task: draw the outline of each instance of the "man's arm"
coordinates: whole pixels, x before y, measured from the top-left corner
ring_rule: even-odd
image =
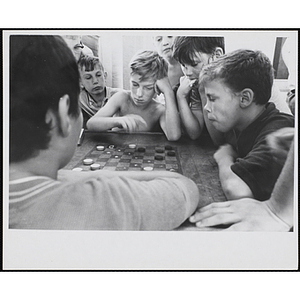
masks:
[[[193,140],[197,139],[201,134],[204,125],[203,112],[199,109],[192,111],[189,105],[188,97],[193,85],[196,81],[190,81],[186,76],[180,77],[180,85],[178,89],[176,94],[177,98],[178,107],[182,123],[188,136]]]
[[[166,136],[169,141],[175,141],[179,139],[181,135],[180,119],[176,105],[175,95],[171,87],[168,76],[157,81],[157,85],[160,91],[164,94],[165,98],[165,110],[160,119],[160,125]]]
[[[220,147],[214,155],[214,157],[218,165],[219,169],[219,174],[221,185],[225,195],[228,200],[233,200],[242,198],[247,197],[253,197],[252,191],[246,183],[237,175],[231,170],[231,165],[233,165],[237,157],[237,153],[233,149],[231,145],[227,144]]]
[[[87,209],[86,218],[87,222],[93,221],[93,227],[100,229],[133,230],[171,230],[181,225],[195,210],[199,201],[199,192],[196,184],[191,180],[179,174],[171,172],[114,172],[104,171],[86,172],[86,174],[69,171],[64,170],[60,172],[59,180],[65,184],[67,183],[72,189],[72,193],[78,197],[83,194],[84,200],[78,203]],[[77,210],[81,212],[81,208]]]

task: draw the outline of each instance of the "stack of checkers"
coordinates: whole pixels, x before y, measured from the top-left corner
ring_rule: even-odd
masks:
[[[147,171],[153,171],[164,170],[182,173],[181,170],[177,154],[176,148],[169,145],[164,146],[140,145],[131,144],[122,146],[108,145],[97,145],[87,154],[81,162],[79,162],[73,170],[76,171],[104,170],[121,171],[138,171],[142,170]]]

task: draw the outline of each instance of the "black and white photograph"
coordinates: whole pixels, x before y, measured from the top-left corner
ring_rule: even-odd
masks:
[[[62,29],[34,30],[3,30],[3,104],[4,118],[3,137],[4,169],[3,228],[4,268],[10,270],[92,270],[159,270],[295,270],[298,265],[298,31],[290,29],[249,30],[193,29],[180,30],[154,29]]]

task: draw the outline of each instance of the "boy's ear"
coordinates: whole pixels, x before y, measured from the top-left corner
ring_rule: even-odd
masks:
[[[106,79],[108,74],[107,71],[104,71],[104,78]]]
[[[59,129],[61,133],[64,137],[68,136],[71,131],[71,119],[68,112],[69,112],[70,100],[69,95],[66,94],[59,99],[58,110],[58,123]]]
[[[220,47],[216,47],[212,56],[212,61],[214,61],[214,60],[219,58],[224,55],[223,49]]]
[[[240,107],[243,108],[248,108],[246,107],[250,106],[254,99],[254,92],[249,88],[244,88],[240,93]]]

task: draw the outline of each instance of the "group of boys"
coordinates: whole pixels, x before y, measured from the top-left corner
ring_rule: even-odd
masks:
[[[219,168],[221,185],[228,200],[251,198],[263,201],[270,199],[273,189],[283,167],[270,152],[270,148],[266,142],[269,135],[279,129],[294,126],[294,119],[292,115],[280,112],[272,102],[273,70],[269,58],[259,51],[239,50],[224,56],[224,37],[184,37],[156,39],[165,54],[172,52],[172,59],[167,60],[155,51],[141,51],[134,56],[130,64],[130,91],[107,87],[105,81],[107,74],[98,58],[82,54],[76,62],[67,46],[61,38],[46,36],[26,37],[11,36],[11,70],[10,87],[11,91],[10,148],[10,228],[169,230],[177,227],[188,218],[199,226],[202,217],[201,198],[194,182],[181,175],[168,172],[107,172],[101,171],[85,174],[58,170],[68,163],[75,151],[77,137],[82,125],[81,107],[88,130],[96,131],[123,130],[130,132],[162,129],[168,140],[177,141],[183,133],[192,139],[198,139],[203,132],[208,132],[215,144],[220,146],[214,156]],[[20,63],[22,56],[30,63],[35,56],[34,73],[26,69],[26,65]],[[53,80],[43,92],[46,81],[42,74],[42,68],[47,69]],[[156,101],[155,96],[161,92],[164,96],[165,104]],[[23,136],[31,136],[30,145],[24,146]],[[180,76],[175,65],[174,60],[181,65]],[[172,63],[173,75],[167,68]],[[48,161],[51,156],[53,162],[50,168]],[[79,91],[79,77],[82,87]],[[22,114],[24,108],[28,114]],[[80,107],[77,100],[79,93]]]

